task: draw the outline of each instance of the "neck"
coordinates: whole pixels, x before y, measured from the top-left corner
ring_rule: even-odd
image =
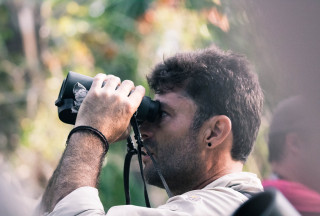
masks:
[[[320,174],[316,173],[310,173],[310,167],[306,168],[295,166],[293,167],[289,166],[285,166],[280,163],[272,163],[272,166],[274,171],[278,176],[281,179],[294,182],[297,182],[306,186],[307,187],[320,193],[320,186],[319,184]]]
[[[179,187],[170,185],[169,182],[167,182],[170,188],[172,193],[174,196],[179,195],[180,195],[189,191],[201,189],[205,187],[209,184],[223,176],[227,175],[232,173],[241,172],[243,167],[243,163],[239,161],[231,161],[233,162],[225,163],[229,165],[226,165],[222,167],[214,169],[214,168],[208,170],[204,170],[201,174],[196,174],[196,176],[202,177],[200,178],[192,184],[185,184],[181,182],[180,181]],[[183,188],[182,185],[186,185]]]
[[[231,161],[226,165],[218,169],[214,167],[210,169],[207,175],[205,175],[204,174],[205,178],[200,180],[193,188],[193,190],[205,188],[204,187],[216,180],[228,174],[239,172],[241,172],[243,168],[243,163],[239,161]]]

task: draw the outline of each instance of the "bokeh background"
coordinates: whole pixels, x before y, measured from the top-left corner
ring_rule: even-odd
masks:
[[[226,50],[230,49],[246,55],[255,67],[265,94],[265,104],[263,118],[256,145],[246,165],[245,170],[257,173],[260,178],[268,178],[270,174],[266,141],[270,118],[276,104],[288,96],[303,92],[316,95],[319,91],[319,23],[319,1],[315,0],[270,0],[266,1],[258,0],[196,0],[75,0],[71,1],[53,0],[0,0],[0,161],[5,177],[20,185],[32,199],[39,199],[63,152],[67,136],[72,127],[63,123],[58,119],[57,110],[54,104],[59,92],[61,84],[69,70],[91,76],[100,73],[114,74],[123,79],[129,79],[148,88],[145,77],[154,64],[177,52],[204,48],[214,44]],[[102,171],[99,189],[101,199],[106,209],[111,206],[125,203],[122,176],[124,157],[127,149],[124,142],[112,145]],[[143,190],[136,158],[131,164],[131,187],[132,203],[144,206]],[[148,187],[152,205],[157,206],[167,199],[165,192],[153,187]],[[147,91],[147,95],[152,96],[152,92]]]

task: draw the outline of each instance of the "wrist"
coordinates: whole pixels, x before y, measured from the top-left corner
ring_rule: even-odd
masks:
[[[100,142],[98,143],[102,144],[104,150],[104,154],[106,154],[109,148],[109,144],[105,136],[98,130],[92,127],[88,126],[76,126],[78,127],[73,128],[70,132],[67,139],[66,145],[68,145],[70,139],[73,134],[78,133],[85,134],[91,138],[89,139],[94,139],[97,141],[91,140],[90,144],[91,143],[95,143],[99,140]],[[79,142],[84,139],[86,138],[84,137],[78,139]]]

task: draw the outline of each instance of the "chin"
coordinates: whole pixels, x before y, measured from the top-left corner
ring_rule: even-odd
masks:
[[[150,185],[156,186],[157,187],[164,188],[160,178],[158,174],[154,168],[153,169],[153,165],[149,170],[148,167],[145,167],[144,171],[144,175],[146,182]]]

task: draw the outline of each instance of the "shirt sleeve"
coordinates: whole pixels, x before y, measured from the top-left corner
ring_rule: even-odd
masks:
[[[98,190],[95,188],[87,186],[88,187],[81,187],[75,190],[58,202],[54,209],[49,215],[50,216],[72,215],[87,216],[101,215],[105,215],[105,212],[102,204],[98,195]]]
[[[169,199],[167,203],[157,208],[149,208],[131,205],[121,205],[110,208],[106,215],[99,197],[97,189],[92,187],[81,187],[72,192],[60,201],[55,207],[52,213],[48,214],[51,216],[66,215],[93,216],[97,215],[116,216],[203,216],[208,215],[212,216],[229,215],[248,198],[229,188],[217,188],[213,191],[209,190],[200,190],[186,193]]]
[[[98,195],[98,189],[91,187],[82,187],[75,190],[58,202],[54,209],[49,215],[50,216],[72,215],[87,216],[103,215],[104,216],[140,216],[168,216],[166,215],[175,216],[191,216],[188,214],[177,211],[179,208],[174,204],[166,204],[161,207],[157,208],[150,208],[131,205],[122,205],[111,207],[106,215],[102,204]]]

